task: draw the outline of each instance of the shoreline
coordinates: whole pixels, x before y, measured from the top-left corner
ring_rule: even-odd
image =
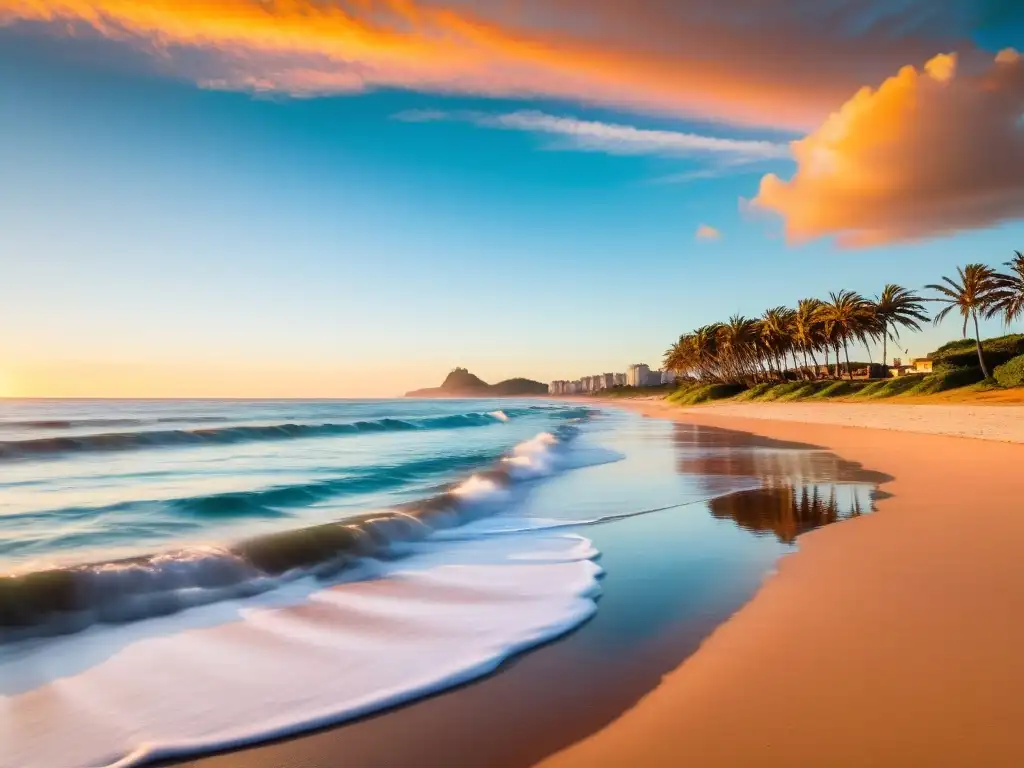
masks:
[[[1024,445],[911,432],[724,416],[711,406],[683,409],[658,401],[572,399],[640,412],[650,417],[726,429],[777,440],[814,445],[889,478],[881,483],[876,513],[801,535],[796,551],[775,561],[776,574],[760,580],[725,613],[703,615],[703,623],[683,627],[666,620],[644,642],[613,656],[597,644],[602,617],[611,620],[612,606],[603,599],[596,618],[568,636],[510,660],[494,675],[394,710],[292,739],[186,761],[183,765],[228,768],[243,762],[256,768],[289,764],[330,767],[344,754],[351,765],[523,766],[720,765],[1016,765],[1024,763],[1024,739],[1017,732],[1024,705],[1017,693],[1024,684],[1024,661],[1018,660],[1024,625],[1013,614],[1024,601],[1024,578],[1015,566],[1024,538],[1024,519],[1016,519],[1014,501],[1024,497],[1024,479],[1015,477],[1024,457]],[[574,690],[596,665],[613,675],[605,688]]]
[[[1024,575],[1017,566],[1024,539],[1024,519],[1018,512],[1024,493],[1024,445],[941,435],[724,415],[713,407],[686,410],[649,402],[628,406],[649,416],[738,430],[776,439],[807,441],[893,478],[882,484],[877,513],[801,536],[799,551],[783,560],[751,601],[724,623],[650,695],[609,727],[541,763],[549,767],[694,764],[704,766],[766,765],[899,766],[907,765],[1024,765],[1024,740],[1018,725],[1024,715],[1024,660],[1018,652],[1024,640],[1024,622],[1016,616],[1024,600]]]

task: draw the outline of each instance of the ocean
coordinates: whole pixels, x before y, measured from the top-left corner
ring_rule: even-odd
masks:
[[[7,401],[0,407],[0,767],[128,765],[239,746],[351,719],[482,677],[514,655],[568,633],[598,613],[604,585],[617,579],[670,577],[660,563],[689,564],[673,591],[748,575],[744,589],[764,576],[801,532],[871,510],[875,486],[835,457],[812,447],[749,440],[733,433],[645,419],[624,410],[575,402],[532,400],[356,400],[348,401]],[[660,539],[673,536],[671,553]]]

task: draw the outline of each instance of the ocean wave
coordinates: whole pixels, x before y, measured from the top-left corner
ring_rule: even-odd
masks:
[[[363,434],[381,432],[452,429],[481,426],[499,423],[522,414],[522,411],[501,411],[503,418],[490,413],[468,413],[413,419],[386,418],[345,423],[302,424],[292,423],[269,425],[234,426],[214,428],[118,432],[6,441],[0,441],[0,460],[30,457],[44,457],[70,453],[124,451],[152,448],[186,446],[217,445]]]
[[[291,510],[309,506],[342,496],[389,491],[432,476],[473,469],[493,462],[498,458],[493,452],[478,452],[444,455],[389,465],[382,465],[351,471],[341,476],[244,491],[236,491],[174,498],[126,501],[104,506],[77,507],[37,510],[5,515],[3,519],[10,524],[34,521],[89,519],[127,513],[132,513],[155,522],[170,516],[176,518],[195,518],[201,522],[208,519],[273,517],[289,515]],[[18,551],[9,545],[6,552],[12,554]]]
[[[140,426],[156,423],[208,423],[229,421],[228,417],[214,416],[183,416],[181,417],[162,417],[151,419],[127,418],[100,418],[20,420],[0,422],[0,427],[10,427],[45,430],[124,426]]]
[[[96,623],[118,623],[172,613],[214,601],[257,594],[299,577],[331,578],[360,559],[394,557],[397,547],[493,512],[508,499],[518,484],[589,463],[602,463],[619,457],[605,453],[590,459],[573,456],[569,447],[578,430],[566,425],[550,433],[543,433],[519,445],[489,469],[475,473],[430,498],[400,505],[393,509],[306,528],[262,535],[225,547],[203,547],[0,578],[0,644],[40,634],[60,634],[77,631]],[[208,514],[211,509],[253,504],[252,498],[222,497],[198,501]]]

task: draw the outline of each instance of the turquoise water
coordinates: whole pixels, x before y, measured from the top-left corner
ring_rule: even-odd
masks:
[[[311,402],[143,401],[6,402],[0,405],[0,716],[0,767],[125,765],[247,744],[354,718],[482,677],[516,654],[564,634],[598,614],[605,566],[613,626],[575,647],[599,656],[642,641],[655,614],[649,607],[672,595],[671,614],[717,614],[738,601],[803,531],[870,510],[874,488],[854,468],[811,446],[780,444],[734,433],[647,419],[617,409],[543,400],[396,400]]]
[[[0,571],[26,570],[137,555],[196,542],[219,541],[251,534],[325,522],[419,498],[497,460],[519,442],[580,417],[579,408],[529,402],[395,400],[327,402],[121,401],[29,401],[0,403]]]

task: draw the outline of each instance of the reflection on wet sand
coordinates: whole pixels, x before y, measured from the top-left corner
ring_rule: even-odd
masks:
[[[712,515],[720,519],[731,519],[742,528],[759,534],[772,533],[783,543],[793,543],[798,536],[815,528],[859,515],[872,509],[872,487],[865,484],[844,484],[840,485],[820,485],[784,486],[738,492],[714,499],[709,504]]]
[[[761,487],[719,496],[709,503],[710,513],[717,518],[733,520],[740,527],[759,534],[772,533],[783,543],[791,543],[800,535],[817,527],[871,511],[877,494],[876,485],[887,478],[812,445],[779,441],[745,433],[703,426],[676,423],[673,437],[677,454],[677,470],[696,479],[710,495],[715,494],[723,476],[752,478]]]

